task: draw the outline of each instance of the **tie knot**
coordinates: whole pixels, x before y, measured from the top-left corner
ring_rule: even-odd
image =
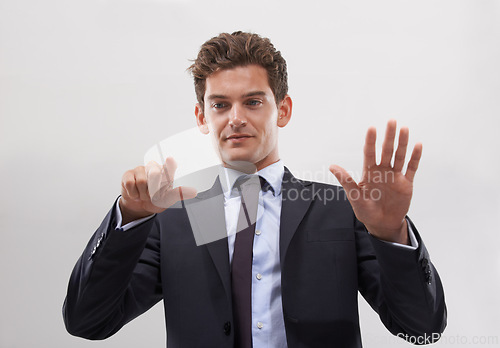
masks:
[[[274,194],[275,193],[273,188],[270,184],[264,177],[260,176],[259,176],[261,188],[261,190],[264,192],[270,191]]]
[[[274,195],[274,190],[267,180],[261,176],[257,175],[242,175],[235,181],[234,187],[240,192],[258,192],[260,189],[264,192],[271,191]]]

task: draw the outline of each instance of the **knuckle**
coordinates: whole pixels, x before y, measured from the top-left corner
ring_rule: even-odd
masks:
[[[128,180],[124,182],[124,186],[127,191],[129,192],[133,191],[135,184],[136,183],[132,180]]]
[[[127,180],[131,177],[133,177],[133,170],[129,170],[125,172],[122,177],[122,181],[126,181]]]
[[[142,188],[147,187],[147,180],[144,178],[138,178],[140,179],[136,179],[136,184],[137,186]]]

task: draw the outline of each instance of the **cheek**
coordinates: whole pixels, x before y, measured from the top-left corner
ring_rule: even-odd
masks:
[[[216,120],[212,118],[208,119],[207,120],[207,124],[209,131],[213,137],[218,138],[224,129],[224,125],[220,120]]]
[[[269,120],[263,127],[264,131],[264,135],[266,138],[266,142],[272,142],[275,140],[278,131],[276,123],[274,120]]]

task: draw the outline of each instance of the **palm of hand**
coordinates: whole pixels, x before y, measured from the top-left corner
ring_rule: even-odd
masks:
[[[381,239],[392,241],[400,241],[402,231],[406,232],[405,217],[409,209],[413,191],[413,180],[422,153],[422,144],[417,144],[414,148],[408,166],[406,174],[402,173],[408,141],[408,128],[402,128],[400,132],[398,150],[393,154],[396,129],[396,121],[389,121],[382,150],[381,162],[377,165],[375,150],[376,132],[374,128],[370,128],[367,133],[364,154],[364,163],[362,179],[357,184],[344,168],[334,165],[329,168],[337,178],[344,188],[356,216],[367,227],[368,231]],[[390,163],[394,155],[394,164]]]
[[[395,230],[400,228],[403,220],[409,209],[413,189],[413,185],[401,172],[397,173],[390,169],[386,170],[374,168],[358,183],[359,191],[351,191],[350,196],[350,201],[357,218],[366,225],[373,228],[379,226],[388,230]],[[357,200],[355,196],[360,196]]]

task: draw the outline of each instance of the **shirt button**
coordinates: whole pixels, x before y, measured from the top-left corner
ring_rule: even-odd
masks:
[[[263,323],[261,322],[257,322],[257,325],[258,329],[262,329],[263,327]]]
[[[256,277],[259,281],[260,280],[262,279],[262,275],[259,273],[257,273]]]
[[[255,233],[257,235],[261,235],[261,231],[260,230],[256,230]]]

